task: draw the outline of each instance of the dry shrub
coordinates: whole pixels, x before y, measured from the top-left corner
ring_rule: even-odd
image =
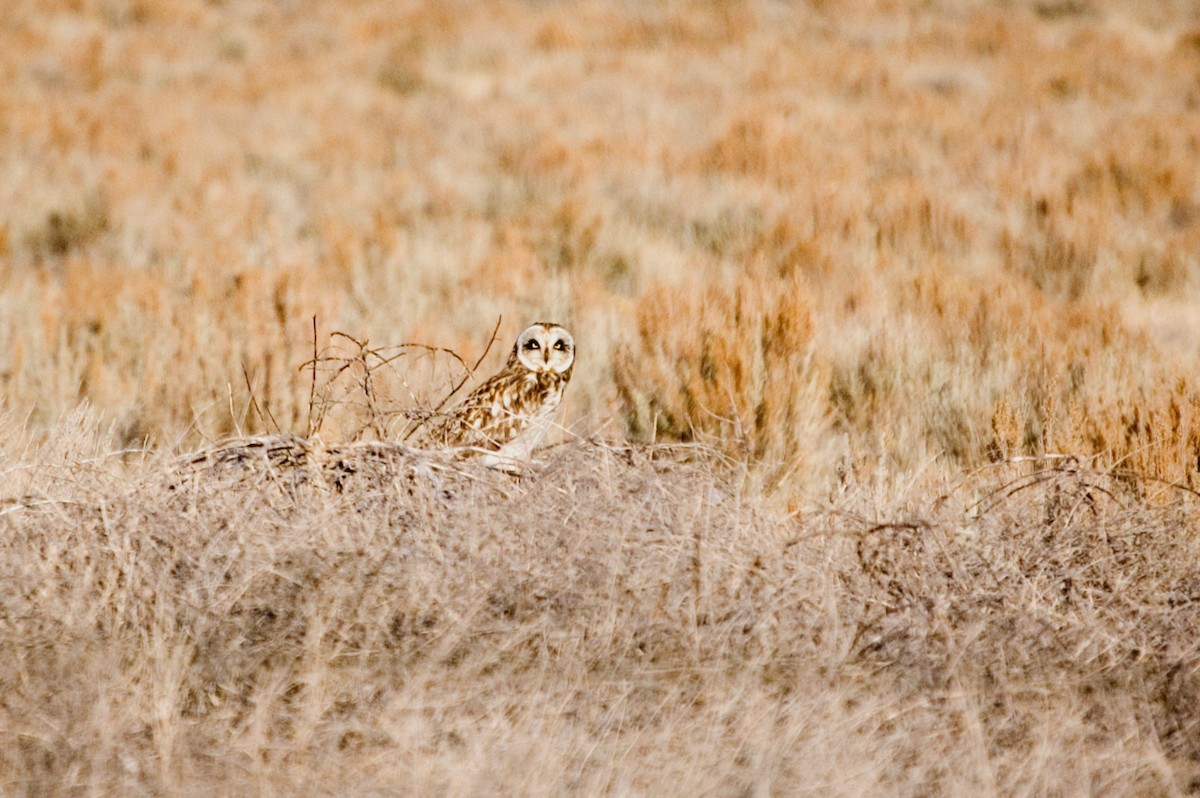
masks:
[[[760,280],[744,274],[731,290],[709,287],[699,296],[691,296],[676,287],[660,287],[647,293],[639,303],[635,338],[614,356],[614,380],[623,403],[628,433],[640,438],[711,442],[764,468],[772,485],[808,463],[824,429],[827,378],[816,361],[813,346],[813,318],[807,293],[800,279]]]
[[[19,363],[37,361],[38,369],[15,368],[6,375],[6,398],[10,405],[19,397],[41,394],[51,398],[33,409],[34,421],[44,424],[84,399],[107,410],[127,444],[196,433],[211,435],[284,429],[302,429],[307,410],[308,385],[297,369],[311,351],[311,315],[326,316],[336,304],[323,277],[295,269],[214,269],[180,281],[151,270],[136,270],[102,256],[69,255],[55,273],[43,275],[38,289],[47,300],[41,307],[18,307],[13,311],[9,356]]]
[[[820,492],[835,465],[861,479],[921,471],[937,460],[967,470],[996,459],[1047,454],[1098,457],[1098,463],[1149,479],[1192,485],[1200,472],[1195,386],[1141,334],[1129,330],[1108,303],[1065,298],[1066,289],[1047,291],[1023,281],[958,277],[938,260],[914,271],[897,271],[893,291],[874,297],[828,266],[818,250],[777,225],[752,243],[763,267],[743,274],[731,290],[709,288],[698,297],[664,287],[641,298],[635,334],[614,358],[614,375],[631,435],[652,439],[716,442],[729,453],[765,469],[769,485],[790,472],[798,475],[787,487],[793,493]],[[870,318],[863,335],[840,337],[842,312]],[[844,447],[837,463],[831,461],[833,443]]]
[[[1095,266],[1097,254],[1089,241],[1080,243],[1069,238],[1055,228],[1054,222],[1050,219],[1046,201],[1040,200],[1032,205],[1030,228],[1015,234],[1006,234],[1000,245],[1005,268],[1028,279],[1040,290],[1052,296],[1070,301],[1079,299],[1088,289]]]
[[[1033,448],[1051,452],[1076,452],[1094,455],[1104,464],[1140,478],[1193,487],[1200,486],[1200,396],[1194,387],[1181,378],[1172,383],[1160,377],[1121,395],[1089,391],[1081,398],[1059,408],[1058,418],[1042,411],[1038,417],[1045,419],[1043,444]]]
[[[812,133],[784,114],[774,110],[756,108],[734,118],[724,131],[697,159],[698,165],[704,168],[767,181],[783,186],[790,186],[802,180],[811,169],[809,156],[817,147]]]
[[[488,339],[482,342],[481,354],[469,361],[452,349],[414,342],[377,346],[339,331],[330,334],[325,346],[319,347],[314,321],[313,357],[300,368],[308,375],[309,395],[306,436],[331,435],[340,441],[391,440],[406,441],[431,419],[478,386],[480,365],[494,349],[501,350],[497,337],[502,320],[498,320]]]
[[[932,192],[928,191],[913,179],[906,177],[890,181],[865,215],[875,230],[876,245],[883,252],[903,252],[914,245],[931,258],[951,257],[960,259],[969,252],[975,238],[975,233],[966,215]]]
[[[436,470],[413,460],[361,459],[354,479],[288,481],[281,469],[180,472],[160,459],[120,464],[85,413],[60,424],[56,438],[37,448],[9,428],[0,512],[0,681],[0,789],[7,793],[175,794],[282,793],[620,794],[781,793],[864,794],[1165,793],[1187,790],[1197,777],[1200,627],[1195,500],[1180,492],[1154,508],[1133,501],[1124,483],[1081,463],[1043,462],[964,479],[946,491],[884,494],[852,486],[835,509],[782,517],[734,486],[721,461],[694,447],[617,447],[579,442],[545,452],[534,478],[519,482],[468,465]]]
[[[1048,728],[1043,713],[1060,716],[1055,737],[1061,744],[1088,747],[1090,763],[1098,763],[1138,726],[1130,712],[1137,713],[1163,744],[1164,767],[1129,770],[1123,790],[1159,792],[1194,783],[1200,731],[1191,715],[1197,685],[1190,675],[1198,654],[1195,644],[1178,638],[1200,619],[1191,609],[1162,613],[1159,606],[1190,606],[1195,581],[1176,565],[1195,545],[1194,536],[1182,531],[1196,519],[1196,505],[1173,492],[1163,513],[1139,505],[1123,480],[1072,461],[1046,460],[997,472],[994,484],[967,482],[980,498],[968,508],[975,520],[947,527],[920,517],[871,525],[857,540],[856,553],[864,577],[882,592],[861,637],[863,654],[889,673],[904,672],[932,696],[943,685],[960,696],[976,715],[961,732],[984,737],[989,757],[1004,751],[993,775],[1003,791],[1057,792],[1091,767],[1062,761],[1055,766],[1058,775],[1026,770],[1022,762],[1048,752],[1033,729]]]
[[[1082,303],[1066,309],[1051,304],[1034,311],[1010,307],[1011,317],[990,320],[983,330],[999,343],[1008,363],[1003,369],[1007,376],[991,397],[992,434],[987,445],[989,456],[1064,454],[1096,458],[1105,467],[1119,469],[1146,479],[1194,485],[1200,476],[1200,391],[1143,336],[1121,325],[1113,308],[1101,303]],[[1021,343],[1035,339],[1036,349]]]
[[[25,248],[39,261],[77,251],[96,241],[113,226],[106,200],[99,194],[95,193],[83,198],[76,207],[49,211],[41,224],[25,234]]]
[[[688,1],[640,8],[634,13],[621,15],[609,23],[613,29],[606,43],[623,48],[678,48],[686,50],[711,51],[743,42],[753,33],[758,23],[756,11],[753,4],[741,1],[716,4]]]

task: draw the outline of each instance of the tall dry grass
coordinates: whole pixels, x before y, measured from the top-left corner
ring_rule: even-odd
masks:
[[[821,456],[822,436],[828,433],[828,377],[816,361],[812,312],[801,283],[743,279],[731,290],[712,287],[696,297],[665,288],[652,291],[639,302],[635,340],[619,350],[614,362],[614,377],[623,404],[629,409],[625,422],[633,435],[658,439],[715,442],[764,472],[771,488]]]
[[[6,176],[3,187],[4,402],[42,429],[84,399],[116,423],[126,445],[147,440],[184,447],[231,433],[307,428],[312,316],[323,347],[337,329],[378,347],[411,340],[477,352],[491,319],[504,315],[503,339],[532,316],[560,318],[578,330],[583,360],[570,399],[572,424],[671,437],[718,436],[780,477],[806,473],[793,487],[818,493],[838,470],[920,472],[931,460],[968,467],[996,457],[1047,452],[1097,456],[1173,482],[1194,480],[1197,351],[1197,144],[1189,123],[1197,66],[1196,17],[1182,5],[1137,9],[1103,2],[958,8],[667,4],[658,6],[483,4],[429,7],[372,3],[298,10],[143,3],[16,5],[3,31]],[[747,301],[752,315],[788,316],[779,332],[735,328]],[[699,378],[696,347],[721,353]]]
[[[766,509],[710,449],[569,443],[544,454],[536,479],[524,480],[420,458],[362,459],[353,473],[241,467],[231,459],[181,466],[159,457],[114,458],[111,437],[81,415],[60,424],[53,440],[6,453],[2,543],[0,610],[0,788],[7,794],[646,794],[1183,794],[1196,787],[1197,726],[1196,498],[1184,491],[1146,505],[1126,482],[1079,461],[1001,468],[948,485],[939,497],[914,488],[849,485],[830,509],[787,515]]]

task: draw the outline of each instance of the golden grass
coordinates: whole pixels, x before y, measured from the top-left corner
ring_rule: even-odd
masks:
[[[450,793],[1181,793],[1196,789],[1192,493],[1200,487],[1200,136],[1200,18],[1188,3],[1020,2],[601,3],[181,2],[174,0],[14,0],[0,19],[0,378],[5,592],[0,625],[0,784],[5,792],[172,793],[399,791]],[[580,348],[557,447],[526,482],[396,466],[354,485],[195,479],[170,490],[165,457],[232,435],[321,432],[320,452],[396,436],[461,376],[457,362],[408,343],[452,350],[473,366],[501,316],[497,341],[479,367],[490,374],[525,323],[549,317],[572,328]],[[118,463],[113,450],[148,449],[145,461]]]
[[[816,372],[829,375],[826,401],[797,400],[811,428],[832,413],[840,439],[797,430],[792,410],[758,430],[752,452],[780,466],[804,460],[819,482],[838,456],[868,467],[883,454],[901,471],[946,454],[954,467],[1014,445],[987,432],[1000,403],[1020,411],[1025,452],[1048,422],[1027,374],[1089,396],[1058,396],[1053,424],[1080,453],[1121,461],[1144,443],[1117,444],[1121,403],[1168,414],[1179,380],[1194,374],[1200,327],[1186,320],[1165,332],[1143,321],[1198,291],[1196,141],[1188,122],[1196,72],[1195,19],[1174,6],[1152,13],[1096,2],[950,10],[824,4],[793,10],[753,3],[638,6],[488,4],[430,8],[369,3],[299,16],[265,6],[246,16],[217,5],[184,8],[149,2],[17,6],[2,31],[6,162],[3,231],[7,406],[43,427],[85,398],[134,440],[181,445],[275,426],[251,407],[251,390],[283,429],[303,429],[308,406],[303,363],[315,314],[323,337],[339,329],[377,346],[414,339],[465,350],[478,346],[490,319],[505,314],[504,338],[533,316],[562,318],[579,331],[585,359],[570,397],[572,418],[644,429],[647,403],[671,406],[677,398],[648,396],[670,346],[640,339],[663,291],[689,296],[669,311],[677,325],[717,323],[713,296],[794,293],[814,328],[799,352],[779,354],[747,384],[704,387],[744,417],[757,396],[783,392],[790,357],[807,359],[797,383],[803,394]],[[667,435],[709,430],[720,408],[707,400],[673,416]],[[1156,474],[1185,477],[1187,429],[1174,434]],[[952,338],[970,324],[990,353],[984,361]],[[637,407],[619,401],[622,379],[642,396]],[[1165,335],[1182,342],[1164,359],[1156,351]],[[1110,343],[1072,349],[1091,333]],[[748,345],[732,331],[725,349]]]
[[[636,339],[616,353],[613,375],[623,404],[629,408],[626,422],[632,435],[657,439],[717,442],[764,472],[771,488],[818,460],[827,426],[829,379],[815,362],[813,318],[804,287],[797,281],[767,281],[743,278],[731,291],[710,287],[699,296],[682,295],[675,289],[663,288],[650,292],[639,302]]]

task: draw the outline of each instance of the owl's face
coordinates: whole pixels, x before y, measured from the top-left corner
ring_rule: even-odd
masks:
[[[527,369],[536,372],[553,372],[561,374],[567,372],[573,364],[575,353],[575,344],[572,335],[564,328],[558,324],[539,322],[528,327],[519,335],[513,351],[513,358]]]

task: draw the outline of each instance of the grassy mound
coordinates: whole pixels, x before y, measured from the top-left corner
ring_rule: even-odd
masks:
[[[943,495],[845,492],[832,509],[787,515],[755,497],[737,471],[702,447],[633,448],[576,441],[544,452],[532,474],[521,480],[475,468],[366,457],[351,480],[291,479],[287,467],[183,470],[174,462],[103,459],[103,440],[82,421],[45,446],[29,449],[3,475],[11,500],[0,515],[0,685],[0,788],[8,794],[623,794],[850,794],[1173,793],[1196,783],[1200,587],[1195,580],[1197,504],[1186,491],[1136,498],[1127,483],[1073,462],[1018,464],[952,485]]]

